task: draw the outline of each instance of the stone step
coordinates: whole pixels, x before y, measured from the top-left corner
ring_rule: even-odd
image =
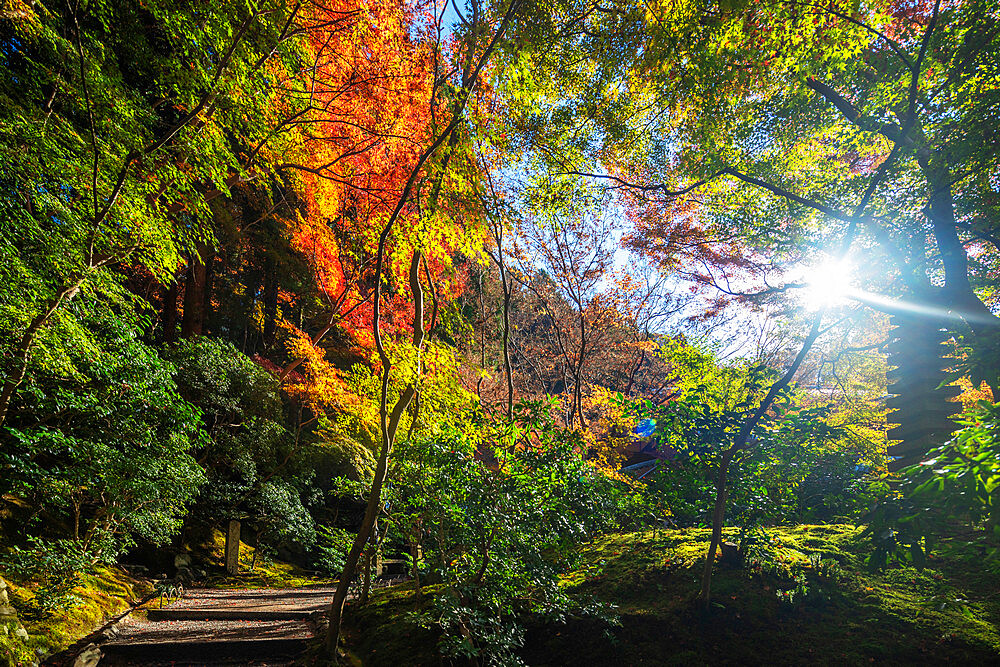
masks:
[[[104,644],[100,648],[105,656],[99,661],[100,666],[122,667],[136,665],[171,665],[175,667],[211,665],[266,665],[270,666],[290,664],[309,647],[309,638],[270,638],[266,639],[235,639],[197,642],[183,641],[160,641]]]
[[[323,612],[292,608],[286,609],[254,610],[250,609],[229,609],[166,607],[161,609],[148,609],[146,613],[148,620],[152,622],[168,621],[203,621],[226,620],[269,621],[308,619],[314,614]]]
[[[233,619],[192,619],[138,623],[124,627],[117,638],[99,646],[104,655],[100,665],[136,665],[279,664],[286,664],[307,648],[309,642],[314,636],[313,626],[304,619],[250,619],[242,617]]]

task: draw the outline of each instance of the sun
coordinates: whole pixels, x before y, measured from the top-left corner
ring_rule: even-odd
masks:
[[[807,308],[814,310],[839,306],[847,302],[849,296],[854,292],[854,288],[851,284],[854,274],[854,265],[848,260],[830,260],[809,269],[805,276],[806,285],[803,294],[803,300]]]

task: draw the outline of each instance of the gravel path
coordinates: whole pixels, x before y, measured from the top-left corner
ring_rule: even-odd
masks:
[[[170,610],[209,609],[231,611],[255,611],[259,612],[278,611],[294,611],[313,612],[327,609],[334,595],[335,588],[327,586],[292,589],[194,589],[187,591],[182,599],[170,605]]]
[[[308,639],[314,636],[314,631],[307,621],[291,620],[264,621],[226,620],[201,620],[169,621],[138,623],[126,627],[122,633],[114,640],[114,644],[132,644],[178,642],[224,642],[233,640],[252,639],[258,640],[273,639]]]

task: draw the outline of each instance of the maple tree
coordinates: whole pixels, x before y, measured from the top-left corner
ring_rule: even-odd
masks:
[[[571,201],[566,210],[528,220],[519,228],[518,243],[514,249],[520,275],[526,275],[524,285],[548,319],[548,330],[553,340],[553,355],[536,355],[527,350],[527,359],[539,359],[544,363],[550,359],[561,359],[556,387],[564,388],[571,398],[567,413],[567,424],[586,428],[583,410],[584,372],[593,348],[601,343],[597,334],[610,328],[604,320],[614,319],[615,310],[603,301],[602,281],[610,277],[614,249],[606,241],[612,233],[612,220],[601,212],[601,202],[568,193],[558,193]],[[569,306],[571,313],[558,313],[558,308]],[[552,393],[562,393],[562,388]]]
[[[374,291],[372,297],[371,331],[380,366],[381,386],[379,405],[380,447],[364,518],[346,562],[331,608],[331,621],[327,641],[328,651],[335,651],[339,641],[341,617],[349,586],[362,552],[370,539],[380,505],[381,494],[388,468],[388,459],[403,415],[416,394],[416,381],[420,374],[420,353],[425,343],[424,295],[420,272],[421,266],[428,266],[438,250],[446,250],[451,246],[422,222],[439,220],[445,214],[438,207],[446,176],[445,168],[437,171],[425,193],[422,182],[428,173],[425,168],[434,166],[433,158],[439,149],[447,145],[442,159],[447,164],[457,143],[453,138],[485,64],[489,59],[498,40],[503,34],[517,3],[510,4],[499,18],[494,33],[484,33],[486,15],[480,17],[481,7],[475,2],[476,12],[466,40],[457,53],[463,64],[453,97],[444,95],[440,88],[448,78],[439,79],[435,70],[431,93],[427,98],[429,115],[432,121],[430,134],[413,141],[411,159],[400,164],[401,186],[378,218],[378,233],[374,269]],[[390,407],[389,389],[393,370],[400,362],[391,357],[382,330],[383,276],[394,277],[405,266],[413,305],[411,350],[417,354],[415,374]],[[303,170],[329,181],[337,181],[336,172],[324,173],[335,161],[323,164],[321,169],[307,167]],[[440,103],[447,112],[440,126],[436,123]],[[433,57],[441,57],[440,47],[429,44]],[[408,225],[408,216],[417,211],[419,215]],[[390,245],[390,241],[402,241],[400,249]],[[432,13],[430,21],[441,21],[441,16]],[[479,39],[488,36],[483,45]]]

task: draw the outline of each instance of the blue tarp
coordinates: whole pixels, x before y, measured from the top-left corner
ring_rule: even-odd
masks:
[[[639,437],[643,438],[648,437],[654,433],[656,429],[656,421],[652,419],[643,419],[633,428],[633,433]]]

